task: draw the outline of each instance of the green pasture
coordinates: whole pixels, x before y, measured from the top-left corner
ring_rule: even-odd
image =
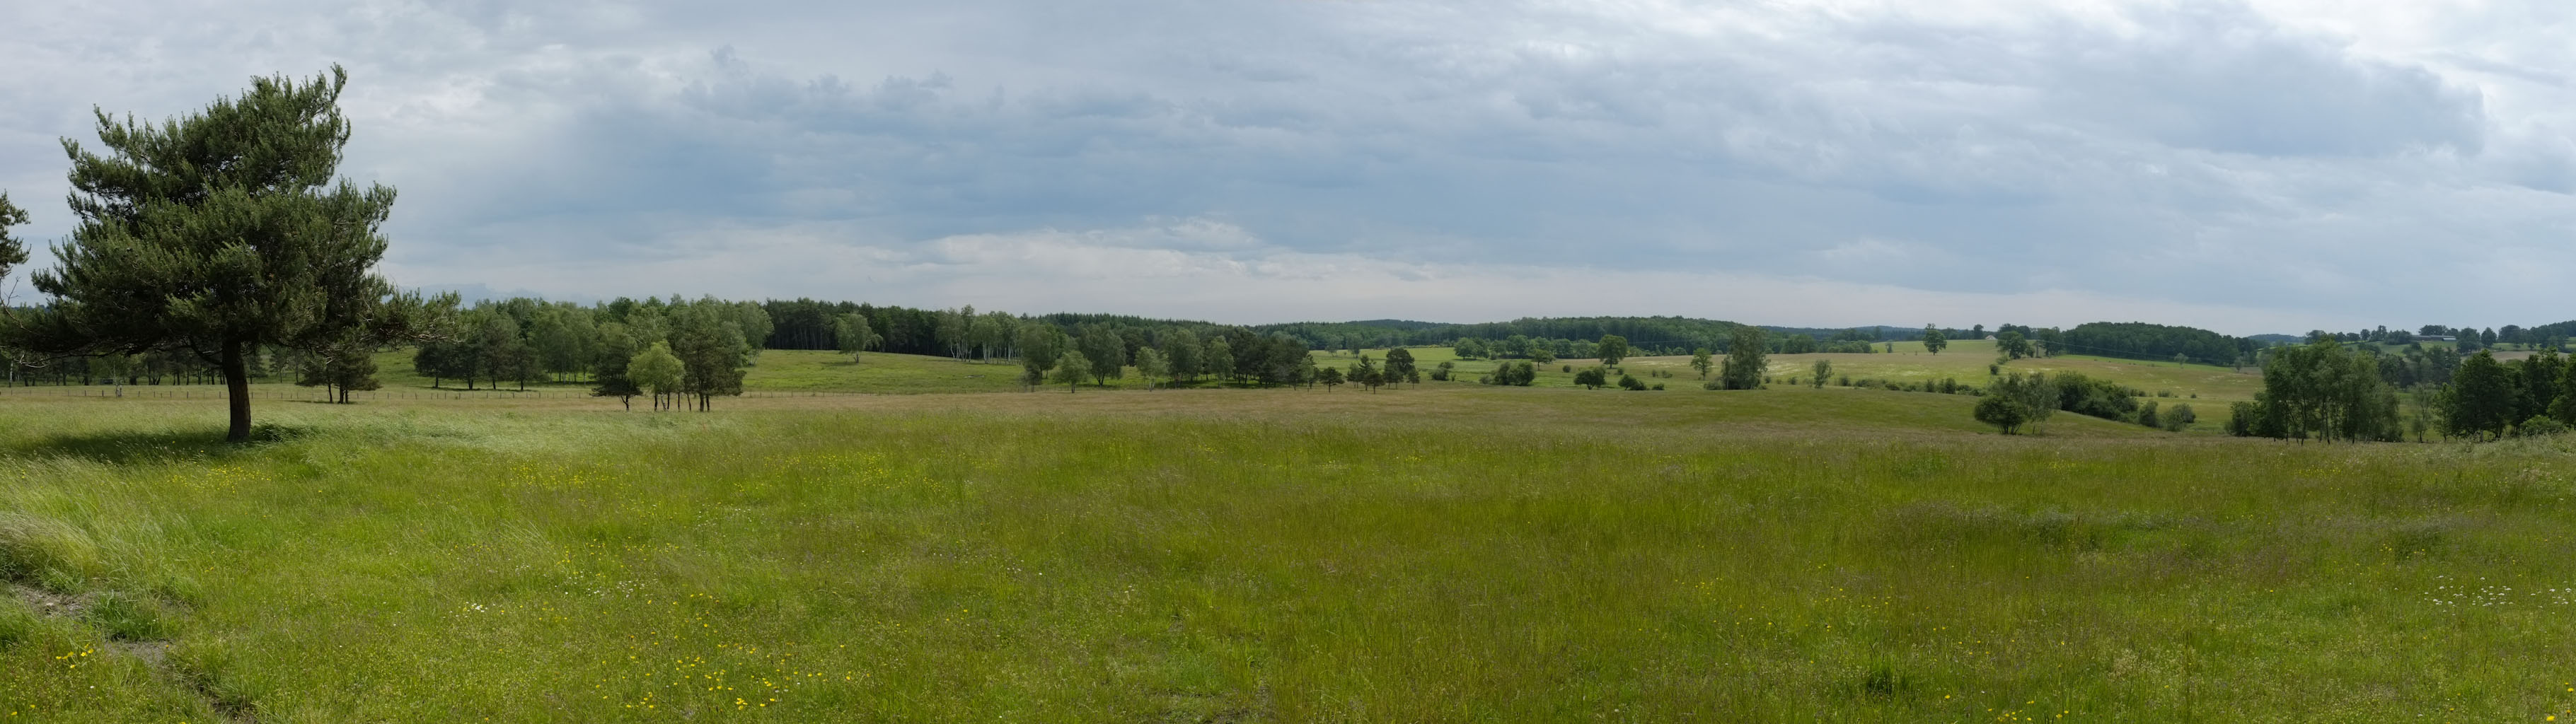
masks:
[[[0,400],[0,581],[0,720],[105,722],[1220,721],[2538,721],[2576,708],[2576,558],[2567,557],[2576,486],[2564,438],[2483,445],[2332,445],[2181,435],[2061,414],[2040,438],[1995,436],[1968,420],[1968,397],[1806,388],[1644,393],[1427,384],[1386,391],[1249,389],[742,398],[708,413],[627,413],[580,398],[484,397],[341,405],[261,401],[262,443],[223,446],[219,401],[15,396]]]

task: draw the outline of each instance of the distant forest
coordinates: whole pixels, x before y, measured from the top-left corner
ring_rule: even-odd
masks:
[[[1199,339],[1230,338],[1235,346],[1321,349],[1456,346],[1463,356],[1520,359],[1586,358],[1605,335],[1625,338],[1638,356],[1728,353],[1739,322],[1673,316],[1524,318],[1509,321],[1463,324],[1397,320],[1234,325],[1122,315],[1061,313],[1028,315],[963,308],[943,310],[839,301],[800,299],[722,303],[746,339],[761,349],[845,350],[840,336],[851,314],[866,319],[867,350],[990,360],[1019,358],[1032,329],[1052,329],[1066,338],[1109,337],[1124,343],[1123,358],[1181,335]],[[2138,322],[2094,322],[2063,329],[2008,324],[1937,329],[1945,340],[2024,339],[2030,355],[2077,354],[2154,361],[2180,360],[2226,366],[2255,366],[2272,339],[2227,336],[2209,330]],[[577,374],[590,368],[581,339],[601,324],[628,321],[642,309],[653,312],[722,301],[624,298],[586,306],[532,299],[483,301],[468,312],[465,328],[480,336],[517,336],[529,350],[526,374],[489,375],[497,379],[522,379],[540,373]],[[113,360],[61,360],[42,368],[14,369],[11,382],[73,384],[110,376],[144,384],[207,380],[212,371],[186,354],[155,353]],[[2456,353],[2494,345],[2563,343],[2576,326],[2573,320],[2527,328],[2512,326],[2486,330],[2428,325],[2413,331],[2381,328],[2341,333],[2311,331],[2302,342],[2322,339],[2404,345],[2432,336],[2456,337]],[[1768,353],[1879,352],[1886,343],[1922,340],[1928,329],[1881,325],[1839,329],[1760,326]],[[299,371],[297,356],[280,350],[262,354],[256,371],[263,377]]]

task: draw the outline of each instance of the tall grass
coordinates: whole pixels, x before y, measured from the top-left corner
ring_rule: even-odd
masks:
[[[2572,479],[2560,440],[2481,446],[2335,446],[2165,435],[2113,424],[2066,423],[2038,440],[1979,434],[1952,397],[1799,391],[1666,395],[1459,387],[1375,394],[1239,390],[928,397],[881,406],[768,408],[662,415],[543,405],[308,406],[280,414],[270,442],[241,449],[214,444],[210,406],[159,402],[13,400],[0,418],[0,537],[14,597],[0,597],[0,714],[47,720],[471,721],[870,720],[1222,721],[2247,720],[2538,719],[2576,706],[2576,564],[2566,557]]]

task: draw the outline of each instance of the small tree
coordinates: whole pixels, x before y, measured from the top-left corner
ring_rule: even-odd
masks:
[[[1814,374],[1812,381],[1814,387],[1820,389],[1825,385],[1827,380],[1832,374],[1833,366],[1830,360],[1818,359],[1813,363],[1812,367]]]
[[[1621,377],[1618,382],[1618,386],[1625,390],[1634,391],[1643,391],[1647,389],[1647,385],[1642,381],[1629,374],[1622,373]]]
[[[835,338],[839,351],[850,356],[853,362],[859,361],[861,351],[875,348],[883,339],[874,332],[867,317],[862,314],[851,312],[839,316],[835,322]]]
[[[1926,324],[1923,336],[1923,343],[1927,351],[1933,354],[1939,354],[1948,344],[1946,337],[1942,331],[1934,325]]]
[[[1326,387],[1329,393],[1335,387],[1345,382],[1344,375],[1339,368],[1326,367],[1320,370],[1317,376],[1317,381]]]
[[[2008,435],[2018,434],[2019,429],[2030,421],[2029,409],[2022,404],[2002,395],[1990,395],[1980,399],[1973,411],[1974,418],[1980,422],[1997,426],[2002,433]]]
[[[1435,369],[1431,376],[1436,381],[1448,381],[1452,380],[1455,373],[1456,364],[1451,361],[1442,361]]]
[[[1624,337],[1617,335],[1606,335],[1601,338],[1596,346],[1596,355],[1604,366],[1615,368],[1633,351],[1630,344]]]
[[[1418,382],[1419,375],[1413,355],[1406,348],[1396,347],[1388,351],[1385,358],[1384,374],[1390,382],[1400,381]]]
[[[1148,383],[1148,389],[1154,389],[1155,381],[1168,375],[1170,366],[1160,351],[1152,347],[1143,347],[1138,350],[1136,357],[1136,366],[1140,374]]]
[[[1755,389],[1762,386],[1767,365],[1767,342],[1763,329],[1747,325],[1739,325],[1734,329],[1727,357],[1720,372],[1720,381],[1725,389]]]
[[[1373,392],[1385,383],[1386,379],[1382,371],[1376,367],[1368,355],[1360,354],[1355,364],[1346,376],[1349,381],[1360,385]]]
[[[1573,381],[1587,389],[1597,389],[1608,384],[1605,372],[1603,368],[1596,366],[1576,372]]]
[[[1092,376],[1092,362],[1079,351],[1069,349],[1060,353],[1056,360],[1052,378],[1055,382],[1067,384],[1069,393],[1076,392],[1080,383]]]
[[[626,376],[635,386],[652,394],[655,411],[669,409],[684,386],[686,373],[685,365],[671,350],[667,342],[656,341],[647,349],[636,354],[627,364]]]
[[[1690,366],[1697,371],[1699,378],[1706,378],[1713,366],[1710,350],[1704,347],[1694,349]]]
[[[2033,347],[2023,334],[2016,330],[2007,330],[1997,334],[1997,351],[2006,361],[2035,356]]]
[[[1213,337],[1207,341],[1206,349],[1202,355],[1203,365],[1206,371],[1217,376],[1220,383],[1231,381],[1235,375],[1236,363],[1230,344],[1222,337]]]

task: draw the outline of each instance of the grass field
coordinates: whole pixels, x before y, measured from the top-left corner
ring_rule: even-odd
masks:
[[[350,406],[262,401],[263,443],[224,447],[214,400],[13,397],[0,402],[0,576],[17,596],[0,596],[0,720],[141,722],[756,721],[2538,721],[2576,709],[2576,560],[2566,556],[2576,480],[2565,439],[2485,445],[2326,445],[2179,435],[2064,415],[2040,438],[1992,436],[1967,419],[1970,397],[1809,389],[1653,394],[1493,388],[1466,383],[1386,391],[1250,390],[746,398],[707,413],[622,413],[574,398],[419,399]]]

